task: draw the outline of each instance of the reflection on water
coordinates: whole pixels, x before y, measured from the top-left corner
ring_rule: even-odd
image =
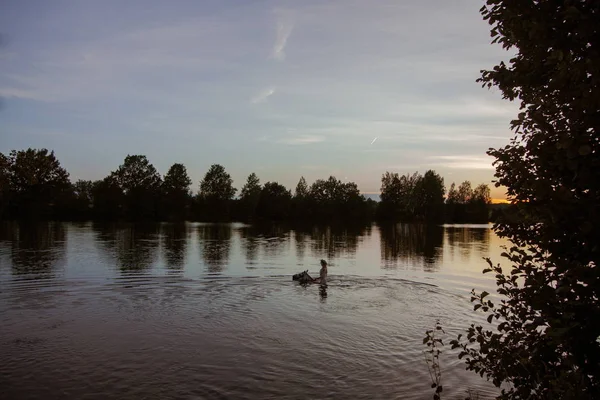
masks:
[[[160,234],[160,226],[156,224],[107,224],[95,223],[92,228],[96,233],[100,249],[110,258],[114,259],[117,268],[125,273],[138,272],[144,272],[152,268],[152,266],[158,255],[158,246]]]
[[[388,224],[380,227],[381,241],[381,256],[385,266],[389,268],[397,266],[400,261],[402,264],[411,263],[422,264],[423,268],[428,271],[433,271],[438,267],[437,262],[440,258],[443,239],[444,229],[439,226],[430,226],[414,224]]]
[[[16,275],[27,275],[31,278],[51,277],[64,261],[67,236],[63,225],[59,223],[38,224],[24,223],[2,223],[0,231],[0,240],[8,242],[12,271]]]
[[[230,254],[232,236],[233,230],[231,226],[226,224],[199,224],[197,227],[197,233],[201,246],[201,256],[210,273],[221,273],[227,266]]]
[[[161,224],[161,233],[163,238],[164,252],[164,256],[166,261],[166,265],[168,269],[174,272],[183,270],[185,263],[188,240],[190,240],[190,233],[186,224],[182,223],[176,223],[174,224]]]
[[[468,298],[471,286],[493,291],[493,283],[481,274],[483,255],[498,258],[502,241],[486,227],[431,227],[408,225],[303,227],[280,225],[192,224],[32,224],[0,224],[0,346],[3,395],[7,398],[259,398],[391,398],[418,399],[431,397],[428,373],[422,357],[422,336],[439,318],[450,331],[475,321]],[[469,373],[451,352],[444,353],[444,390],[447,398],[462,398],[469,386],[484,394],[494,393],[486,383]],[[330,263],[328,286],[300,285],[291,281],[291,275],[305,269],[317,276],[321,257]]]
[[[371,234],[370,226],[345,226],[335,225],[333,226],[315,226],[308,228],[297,228],[296,234],[303,232],[309,235],[310,239],[312,254],[314,258],[333,260],[340,257],[352,258],[356,253],[360,240],[364,238],[368,238]]]
[[[475,253],[481,257],[485,256],[489,253],[490,229],[482,229],[466,226],[448,226],[445,228],[449,246],[452,256],[460,256],[463,261],[469,258]]]

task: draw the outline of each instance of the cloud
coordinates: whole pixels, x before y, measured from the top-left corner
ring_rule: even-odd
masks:
[[[292,145],[304,145],[308,144],[319,143],[325,141],[325,138],[321,136],[307,135],[301,135],[294,137],[290,138],[282,139],[278,142],[280,143]]]
[[[468,155],[448,155],[446,156],[431,156],[426,158],[433,160],[440,160],[430,165],[432,165],[454,169],[495,169],[492,165],[492,159],[489,157],[483,157]]]
[[[276,39],[272,51],[272,57],[279,61],[283,61],[285,58],[285,49],[289,38],[291,34],[294,27],[294,24],[291,13],[287,12],[277,11],[277,22]]]
[[[251,99],[251,103],[254,104],[265,102],[267,99],[269,97],[275,93],[275,89],[274,87],[270,87],[263,90]]]
[[[0,88],[0,97],[15,98],[30,100],[41,101],[46,102],[52,100],[52,97],[47,94],[40,92],[36,90],[20,89],[16,88],[7,87],[3,88]]]

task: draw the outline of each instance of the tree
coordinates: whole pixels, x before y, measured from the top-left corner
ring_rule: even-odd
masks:
[[[495,225],[496,232],[514,243],[505,256],[510,264],[508,273],[488,259],[490,267],[484,272],[494,272],[502,302],[497,306],[487,299],[487,292],[473,294],[474,307],[486,313],[489,321],[496,320],[497,324],[487,329],[475,324],[469,328],[466,340],[459,337],[452,345],[462,349],[461,356],[466,357],[467,368],[487,377],[498,386],[505,383],[501,398],[585,399],[600,398],[600,247],[597,239],[600,235],[600,141],[598,137],[600,101],[600,42],[598,38],[600,11],[597,1],[523,1],[489,0],[481,10],[483,17],[491,24],[493,41],[517,53],[507,64],[503,63],[483,72],[479,82],[485,86],[499,88],[506,100],[519,100],[521,112],[511,124],[515,136],[507,146],[487,151],[495,160],[497,186],[504,186],[518,218],[502,219]]]
[[[415,219],[415,212],[419,204],[420,200],[417,195],[417,190],[421,184],[422,176],[417,172],[411,175],[408,174],[401,176],[397,173],[386,172],[382,177],[381,196],[381,205],[380,218],[410,222]]]
[[[10,196],[10,159],[0,152],[0,219],[2,219],[4,212],[8,205]]]
[[[299,199],[302,198],[306,198],[309,194],[308,186],[306,181],[304,177],[302,176],[299,181],[296,187],[294,197]]]
[[[169,169],[162,182],[162,212],[163,216],[170,220],[184,220],[188,214],[190,202],[190,187],[192,182],[187,173],[187,169],[183,164],[175,163]]]
[[[224,167],[218,164],[213,164],[205,175],[204,179],[200,183],[200,189],[198,199],[203,219],[212,220],[229,219],[229,214],[231,201],[235,195],[236,190],[233,186],[233,181],[229,174],[225,171]]]
[[[454,223],[487,223],[489,220],[489,213],[491,202],[489,185],[482,184],[478,185],[474,191],[470,181],[464,181],[459,186],[457,190],[454,182],[451,185],[446,202],[445,211],[445,218],[447,222]]]
[[[311,211],[310,208],[309,189],[306,180],[302,175],[295,189],[294,195],[292,201],[292,208],[291,212],[292,216],[296,219],[303,219],[310,218]]]
[[[468,204],[471,199],[473,195],[473,191],[472,189],[471,182],[469,181],[464,181],[459,185],[457,193],[457,202],[460,204]]]
[[[487,223],[490,219],[490,212],[491,198],[489,185],[481,184],[474,189],[473,189],[471,198],[469,202],[469,219],[474,222],[481,223]]]
[[[257,207],[257,215],[262,218],[272,220],[285,220],[289,215],[292,196],[291,192],[282,185],[275,182],[267,182],[261,190],[260,197]]]
[[[114,176],[110,175],[102,180],[94,182],[92,187],[93,215],[95,219],[109,220],[113,220],[121,218],[124,216],[123,208],[124,200],[124,194],[122,190]]]
[[[30,149],[19,151],[12,151],[8,159],[9,171],[9,183],[11,194],[11,216],[26,218],[52,218],[57,201],[70,187],[69,174],[60,164],[54,153],[44,149]]]
[[[343,183],[331,175],[327,180],[319,179],[312,184],[309,190],[308,199],[310,206],[313,210],[312,217],[322,219],[341,219],[362,218],[366,215],[367,207],[366,201],[358,189],[356,183],[352,182]]]
[[[457,191],[455,183],[453,182],[450,187],[447,198],[446,202],[449,204],[455,204],[459,202],[458,200],[459,198],[458,191]]]
[[[439,223],[443,221],[444,215],[444,198],[445,190],[443,178],[433,170],[428,170],[417,183],[415,189],[416,198],[417,196],[415,215],[420,220],[429,223]]]
[[[81,219],[85,219],[89,218],[93,201],[93,182],[88,180],[83,180],[79,179],[72,185],[73,197],[73,206],[70,213],[72,218]]]
[[[215,199],[225,201],[230,200],[234,197],[236,190],[233,186],[233,181],[229,174],[225,171],[224,167],[218,164],[213,164],[200,184],[200,196],[206,199]]]
[[[159,192],[162,181],[160,175],[155,168],[147,159],[145,155],[127,155],[123,163],[116,171],[111,174],[123,192],[124,194],[124,210],[127,217],[135,220],[142,219],[152,219],[156,218],[157,205],[159,197]]]
[[[242,188],[239,201],[241,217],[245,219],[254,216],[261,194],[262,186],[261,188],[259,177],[254,173],[252,173],[248,176],[246,184]]]

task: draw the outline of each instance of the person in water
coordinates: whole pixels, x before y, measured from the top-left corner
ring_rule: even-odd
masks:
[[[314,283],[318,283],[322,285],[326,285],[327,283],[327,272],[328,274],[327,267],[327,263],[323,258],[320,262],[321,266],[321,269],[319,273],[319,278],[312,279]]]

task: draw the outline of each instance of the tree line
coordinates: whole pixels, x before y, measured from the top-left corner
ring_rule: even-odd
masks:
[[[144,155],[128,155],[120,166],[103,179],[95,181],[85,180],[72,181],[52,150],[30,149],[11,152],[8,156],[0,153],[0,218],[8,219],[107,220],[219,221],[290,220],[314,221],[385,220],[434,223],[451,222],[485,222],[489,220],[490,191],[488,186],[482,184],[473,189],[467,180],[457,187],[453,182],[446,196],[443,178],[433,170],[423,174],[402,175],[387,172],[382,176],[381,201],[377,202],[362,195],[355,182],[344,182],[331,176],[327,179],[318,179],[310,185],[302,176],[293,192],[277,182],[262,183],[255,173],[250,173],[239,193],[233,185],[233,180],[222,165],[213,164],[200,182],[198,192],[192,193],[192,182],[184,165],[175,162],[163,177]]]

